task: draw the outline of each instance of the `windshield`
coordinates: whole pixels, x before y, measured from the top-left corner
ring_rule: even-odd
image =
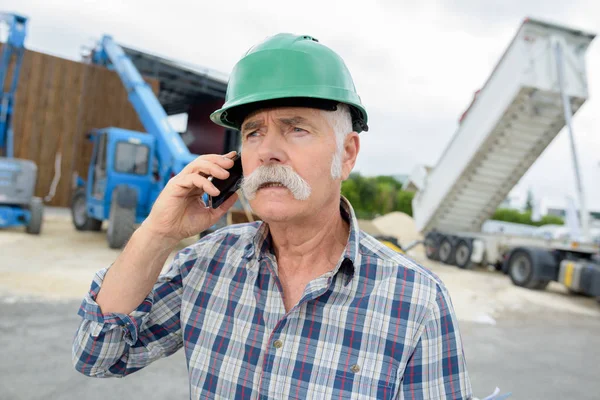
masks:
[[[148,170],[148,164],[149,150],[148,146],[135,144],[127,142],[119,142],[116,147],[115,164],[115,171],[125,173],[143,175],[147,174]]]

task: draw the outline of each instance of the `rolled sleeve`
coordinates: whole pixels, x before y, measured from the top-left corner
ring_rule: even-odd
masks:
[[[75,336],[72,349],[72,359],[75,369],[84,375],[98,377],[122,377],[142,369],[154,361],[172,354],[182,347],[181,325],[180,318],[182,287],[182,278],[180,273],[181,253],[178,253],[166,274],[161,274],[150,292],[137,308],[128,314],[114,313],[103,313],[96,301],[96,297],[99,292],[109,268],[101,270],[95,274],[89,291],[85,296],[78,310],[78,314],[82,319]]]
[[[84,298],[80,306],[78,313],[84,320],[90,321],[88,328],[92,337],[97,338],[99,335],[118,328],[121,328],[124,334],[123,338],[127,344],[132,345],[138,340],[140,329],[146,322],[153,305],[154,291],[151,291],[141,304],[129,314],[111,313],[107,313],[103,314],[100,307],[96,302],[96,297],[99,292],[108,269],[108,267],[97,272],[92,282],[91,288]]]

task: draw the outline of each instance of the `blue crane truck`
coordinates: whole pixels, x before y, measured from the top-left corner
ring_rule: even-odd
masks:
[[[11,227],[25,226],[27,234],[40,234],[43,218],[43,204],[42,199],[34,196],[35,187],[37,178],[37,167],[34,161],[14,158],[14,136],[12,126],[12,122],[14,114],[14,100],[24,53],[24,43],[27,31],[27,18],[16,14],[0,13],[0,21],[8,26],[8,35],[0,55],[0,227],[4,228]],[[9,81],[9,70],[12,64],[12,73]]]
[[[148,215],[156,199],[169,180],[183,169],[186,165],[197,157],[190,152],[180,136],[168,123],[167,115],[154,93],[121,47],[109,36],[104,36],[92,53],[92,62],[116,71],[127,91],[129,99],[147,132],[145,133],[112,127],[94,130],[87,135],[93,144],[92,158],[88,168],[87,181],[77,176],[71,203],[72,220],[77,230],[100,231],[103,221],[108,220],[107,239],[110,248],[122,248],[134,231],[135,225],[141,223]]]

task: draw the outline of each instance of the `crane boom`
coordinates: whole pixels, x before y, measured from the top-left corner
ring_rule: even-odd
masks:
[[[93,53],[92,60],[95,64],[104,65],[116,71],[127,91],[129,100],[135,109],[144,127],[148,133],[155,137],[158,143],[157,150],[159,161],[160,174],[163,178],[177,173],[195,157],[188,149],[178,133],[169,124],[166,113],[150,86],[146,83],[133,63],[120,46],[109,35],[105,35]]]

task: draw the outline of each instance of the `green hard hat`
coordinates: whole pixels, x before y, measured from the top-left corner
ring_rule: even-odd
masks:
[[[212,113],[210,117],[213,122],[219,125],[239,130],[245,117],[256,110],[264,108],[288,106],[300,106],[331,110],[335,110],[338,103],[344,103],[349,106],[352,118],[353,130],[359,133],[368,130],[367,121],[367,113],[356,91],[351,74],[340,56],[311,36],[282,33],[271,37],[251,48],[234,67],[229,79],[225,102],[222,108]]]

